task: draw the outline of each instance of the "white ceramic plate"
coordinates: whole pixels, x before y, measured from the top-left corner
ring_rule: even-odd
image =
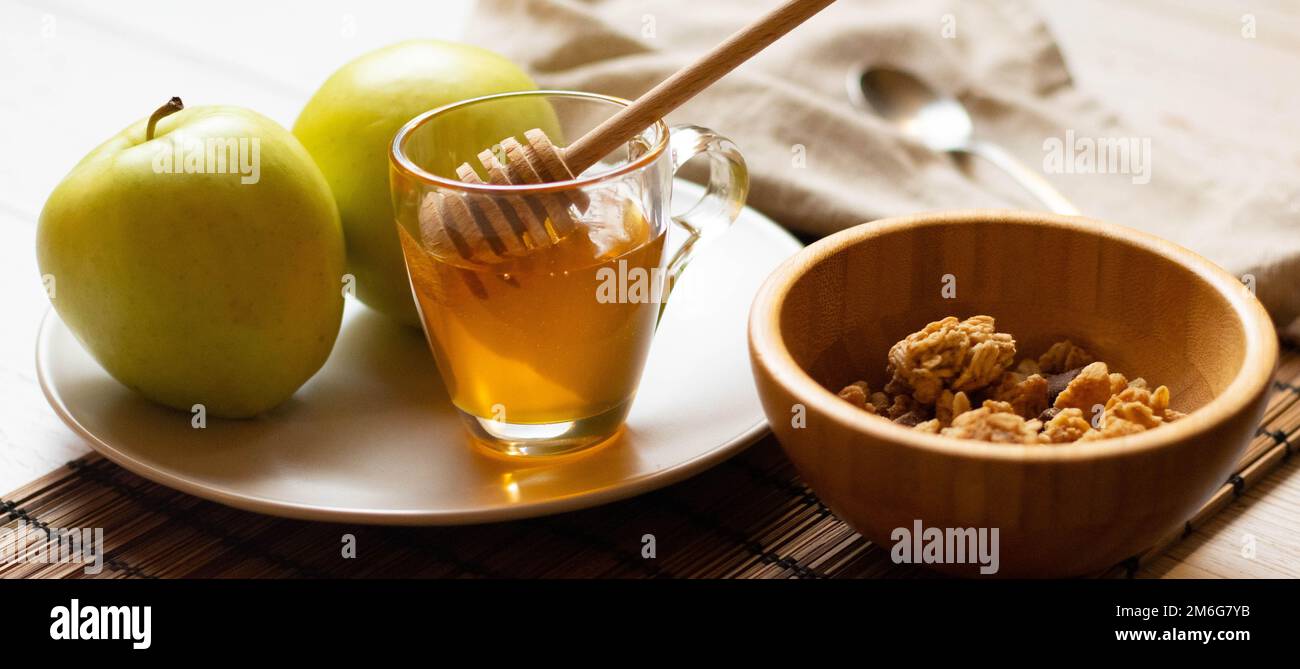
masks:
[[[759,213],[747,208],[732,229],[700,252],[675,289],[653,345],[646,371],[623,438],[592,452],[537,466],[489,457],[470,445],[442,386],[421,332],[392,324],[359,303],[349,299],[339,339],[325,367],[282,406],[257,420],[229,421],[209,418],[205,429],[191,428],[191,415],[153,405],[116,383],[85,351],[53,310],[44,319],[37,343],[37,365],[41,386],[57,414],[104,456],[140,476],[203,498],[261,513],[321,521],[422,525],[477,523],[543,515],[593,506],[653,490],[702,471],[749,445],[767,429],[749,368],[746,339],[747,310],[762,281],[780,262],[801,248],[799,242]],[[678,181],[678,194],[697,198],[700,188]]]

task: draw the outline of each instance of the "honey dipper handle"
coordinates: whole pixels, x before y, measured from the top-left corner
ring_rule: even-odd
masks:
[[[788,32],[831,4],[835,0],[791,0],[734,34],[696,62],[677,72],[640,97],[633,103],[588,132],[564,150],[564,159],[573,174],[578,174],[656,121],[688,100]]]

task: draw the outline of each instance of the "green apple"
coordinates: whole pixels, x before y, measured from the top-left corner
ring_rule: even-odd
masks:
[[[408,325],[419,324],[394,223],[390,196],[388,152],[396,132],[416,115],[454,102],[496,93],[536,89],[536,85],[521,69],[497,54],[473,46],[439,41],[419,40],[402,42],[358,57],[334,73],[306,104],[292,130],[315,159],[329,183],[338,205],[346,237],[349,271],[356,278],[356,294],[366,304]],[[554,111],[540,98],[507,107],[494,106],[492,114],[465,114],[465,132],[457,138],[458,147],[439,147],[439,155],[474,155],[510,135],[532,127],[555,128]],[[438,171],[454,178],[454,167]]]
[[[190,412],[199,403],[214,417],[250,417],[285,401],[325,363],[337,336],[343,308],[344,242],[336,207],[326,181],[308,153],[288,130],[251,110],[222,106],[183,109],[175,99],[149,119],[139,121],[88,154],[54,190],[41,213],[37,233],[38,262],[58,314],[90,353],[119,382],[162,404]]]

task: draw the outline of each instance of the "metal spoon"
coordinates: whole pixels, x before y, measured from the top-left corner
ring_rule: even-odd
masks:
[[[954,98],[941,94],[913,75],[902,71],[882,67],[862,66],[849,71],[847,89],[850,98],[856,106],[875,112],[898,127],[905,134],[935,151],[978,155],[1004,171],[1054,212],[1067,215],[1079,215],[1080,211],[1039,174],[1028,168],[1008,152],[997,145],[974,139],[971,117],[963,105]]]

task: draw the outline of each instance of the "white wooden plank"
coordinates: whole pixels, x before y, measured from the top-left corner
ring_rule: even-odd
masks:
[[[411,37],[454,37],[460,30],[471,5],[467,2],[409,3],[377,2],[275,3],[242,1],[213,5],[150,1],[102,3],[50,2],[7,2],[0,5],[0,70],[7,77],[0,103],[0,145],[11,158],[0,162],[0,202],[34,218],[48,194],[69,169],[91,149],[136,120],[145,117],[174,94],[191,104],[231,104],[249,107],[289,127],[314,89],[339,65],[373,48]]]
[[[84,442],[64,426],[46,403],[37,383],[34,360],[34,344],[39,323],[49,304],[37,269],[34,251],[35,226],[0,209],[0,274],[0,284],[3,288],[4,327],[0,327],[0,495],[88,451]]]

